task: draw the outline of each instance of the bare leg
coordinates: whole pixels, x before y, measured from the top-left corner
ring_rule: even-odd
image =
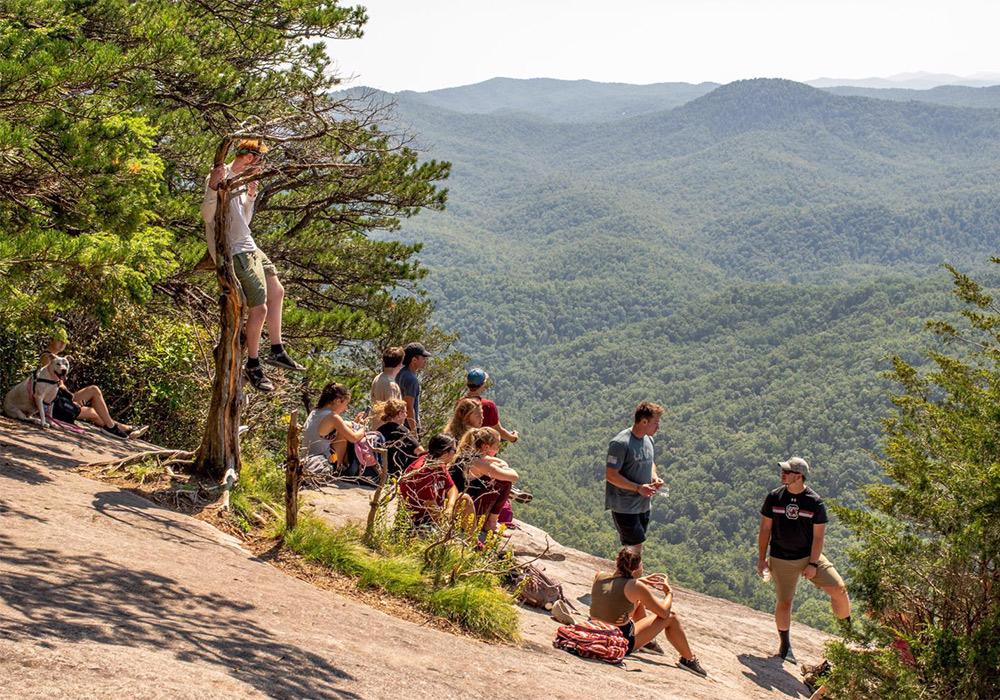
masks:
[[[112,427],[116,422],[111,416],[100,388],[95,385],[91,385],[73,393],[73,402],[82,407],[80,417],[101,426]],[[121,424],[122,428],[127,431],[132,427]]]
[[[777,601],[775,609],[775,620],[778,631],[786,631],[790,628],[792,605],[794,601]]]
[[[635,625],[635,648],[638,649],[653,640],[660,631],[664,631],[668,641],[683,658],[690,659],[694,656],[680,622],[679,618],[672,611],[667,618],[663,618],[651,615],[639,621],[633,621]]]
[[[267,305],[266,322],[269,340],[272,345],[278,345],[282,343],[282,321],[284,289],[278,277],[274,275],[265,276],[267,296]]]
[[[834,616],[841,619],[850,617],[851,613],[850,601],[845,587],[839,586],[836,586],[822,589],[830,596],[832,609]]]
[[[268,310],[268,304],[262,304],[248,309],[248,316],[246,326],[248,358],[258,358],[261,333]]]

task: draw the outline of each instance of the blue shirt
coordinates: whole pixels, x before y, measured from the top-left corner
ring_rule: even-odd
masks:
[[[403,367],[397,375],[395,380],[401,391],[403,398],[409,397],[413,397],[413,409],[414,419],[418,433],[420,428],[419,409],[421,389],[419,379],[416,373],[407,367]]]
[[[606,467],[616,470],[624,477],[637,484],[652,483],[652,471],[654,460],[653,441],[648,435],[638,439],[629,428],[620,432],[609,444],[606,463]],[[650,511],[650,497],[644,497],[637,492],[622,489],[606,481],[605,509],[624,514],[638,514]]]

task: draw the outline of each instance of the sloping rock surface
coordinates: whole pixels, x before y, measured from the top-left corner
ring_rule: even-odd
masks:
[[[127,454],[130,446],[95,434],[80,436],[46,431],[0,418],[0,694],[5,698],[445,698],[614,697],[707,699],[806,697],[795,668],[768,657],[776,638],[770,616],[681,589],[675,602],[692,644],[713,678],[702,680],[677,668],[672,650],[663,657],[635,654],[622,669],[582,660],[550,647],[557,623],[542,612],[524,608],[522,620],[525,642],[521,648],[493,646],[402,621],[289,576],[247,553],[237,542],[201,521],[169,511],[133,494],[85,478],[69,471],[78,462]],[[570,597],[583,612],[593,572],[610,563],[554,544],[544,564],[547,571],[564,582]],[[315,496],[317,508],[331,518],[363,517],[367,506],[361,489],[333,489]],[[798,625],[792,631],[800,661],[818,661],[824,636]],[[545,533],[523,525],[512,544],[523,555],[543,550]]]

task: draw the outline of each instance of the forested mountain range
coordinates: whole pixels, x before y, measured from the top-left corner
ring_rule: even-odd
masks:
[[[614,550],[616,538],[603,505],[603,458],[609,438],[628,425],[634,404],[646,397],[668,406],[656,450],[671,496],[656,499],[648,556],[682,582],[710,593],[762,607],[771,606],[772,594],[751,576],[759,508],[766,490],[777,485],[776,461],[798,453],[815,465],[814,488],[841,503],[858,504],[857,486],[877,478],[878,425],[888,409],[888,387],[879,377],[888,356],[898,352],[915,361],[930,338],[922,334],[923,322],[953,309],[942,261],[973,270],[994,253],[1000,218],[995,166],[1000,152],[1000,113],[990,110],[844,96],[781,80],[751,80],[722,86],[676,108],[600,123],[556,123],[521,113],[464,113],[430,104],[420,95],[396,95],[400,117],[412,127],[428,156],[453,162],[448,209],[406,223],[402,238],[422,242],[428,292],[437,300],[437,322],[461,335],[460,348],[490,372],[505,426],[520,429],[524,439],[504,452],[538,497],[518,513],[569,543],[604,555]],[[822,601],[805,597],[798,619],[822,623]],[[829,547],[845,569],[843,532],[833,525]],[[489,104],[479,85],[473,99]]]

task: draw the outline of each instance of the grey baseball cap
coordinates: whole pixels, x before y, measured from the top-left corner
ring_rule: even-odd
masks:
[[[808,476],[809,469],[809,465],[804,459],[797,457],[793,457],[787,461],[779,463],[780,468],[784,471],[800,474],[804,476]]]

